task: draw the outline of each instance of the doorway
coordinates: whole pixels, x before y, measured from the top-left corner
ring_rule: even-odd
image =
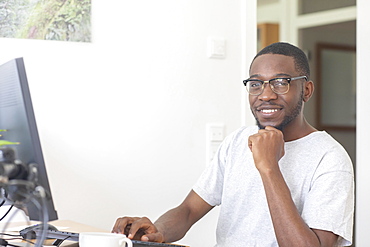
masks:
[[[301,47],[308,54],[311,70],[311,79],[317,84],[319,81],[321,84],[328,83],[319,78],[323,75],[319,71],[317,64],[318,60],[318,51],[320,44],[324,44],[328,46],[339,47],[346,47],[355,49],[356,45],[356,21],[348,21],[350,22],[345,22],[303,29],[300,29],[299,36]],[[345,147],[351,158],[355,168],[356,160],[356,126],[352,121],[350,125],[342,128],[326,126],[322,129],[326,131],[330,134]],[[329,95],[323,95],[329,93],[316,90],[313,97],[305,106],[305,116],[310,123],[321,130],[322,126],[318,114],[317,114],[320,102],[320,98],[331,96]],[[340,105],[326,104],[330,111],[335,111],[339,108],[346,108],[348,105]],[[351,83],[353,88],[356,89],[356,80],[343,82],[346,83]],[[339,81],[337,87],[345,89],[346,85],[341,85]],[[353,102],[352,111],[356,111],[354,103]],[[315,85],[317,90],[320,86],[322,89],[322,85]],[[344,68],[348,69],[348,73],[353,68]],[[348,96],[353,92],[348,92]],[[336,96],[340,98],[344,96]],[[345,100],[342,101],[345,104]]]
[[[356,0],[349,0],[327,1],[326,5],[321,0],[257,0],[257,23],[275,23],[279,25],[279,40],[289,42],[297,45],[305,51],[309,59],[311,70],[311,79],[316,83],[320,81],[319,74],[316,64],[317,60],[317,49],[318,43],[323,43],[335,46],[342,46],[354,48],[356,51],[356,21],[357,17]],[[353,116],[354,121],[344,128],[320,128],[323,127],[318,118],[317,112],[319,97],[317,90],[310,101],[305,104],[304,114],[309,122],[320,130],[325,130],[344,146],[352,160],[356,174],[356,115]],[[356,90],[356,79],[352,82],[352,87]],[[356,112],[356,104],[354,103],[351,111]],[[356,100],[356,93],[360,93],[355,90],[354,97]],[[356,245],[354,237],[352,246]],[[342,93],[346,90],[343,86]],[[282,13],[276,16],[276,12]],[[354,236],[355,236],[356,229],[354,229]],[[342,106],[333,106],[338,108]]]

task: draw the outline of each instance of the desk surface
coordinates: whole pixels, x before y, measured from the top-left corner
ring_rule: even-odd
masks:
[[[109,231],[90,226],[72,221],[68,220],[55,220],[57,221],[52,221],[48,223],[56,227],[61,231],[76,232],[76,233],[83,232],[109,232]],[[19,232],[18,231],[30,225],[37,224],[40,222],[32,222],[32,221],[28,224],[24,222],[20,222],[0,223],[0,226],[2,230],[2,232],[4,231],[8,233],[14,234],[18,234]],[[74,241],[65,241],[59,246],[63,246],[78,247],[78,243]],[[54,246],[51,244],[55,241],[54,240],[50,240],[45,242],[45,246]],[[22,246],[21,243],[26,243],[20,240],[13,240],[15,241],[11,241],[11,243],[18,243],[16,244]]]
[[[109,231],[102,229],[83,224],[68,220],[55,220],[48,223],[58,228],[58,230],[68,232],[73,232],[77,233],[84,232],[109,232]],[[30,224],[27,224],[23,222],[12,222],[8,223],[4,222],[0,222],[1,232],[5,232],[13,234],[19,234],[19,230],[20,230],[30,225],[37,224],[39,222],[30,222]],[[78,243],[74,241],[69,241],[65,240],[60,246],[79,247]],[[21,240],[13,240],[9,242],[18,246],[29,246],[31,245]],[[53,246],[52,244],[55,240],[46,240],[44,246]],[[179,245],[171,244],[175,247]]]

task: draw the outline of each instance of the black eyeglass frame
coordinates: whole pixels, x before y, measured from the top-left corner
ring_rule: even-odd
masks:
[[[277,94],[287,94],[285,93],[289,92],[290,86],[291,81],[295,80],[304,79],[307,81],[308,81],[308,77],[306,76],[299,76],[297,77],[287,78],[279,77],[270,79],[265,81],[257,79],[249,79],[251,78],[244,80],[243,81],[244,86],[247,86],[248,82],[253,81],[260,82],[262,83],[261,92],[256,94],[253,94],[248,91],[248,87],[246,87],[247,90],[250,95],[258,96],[259,95],[263,93],[264,89],[264,85],[267,83],[269,84],[272,91]],[[282,79],[287,80],[288,83],[288,87],[286,91],[282,93],[279,93],[274,90],[274,87],[270,82],[278,79]]]

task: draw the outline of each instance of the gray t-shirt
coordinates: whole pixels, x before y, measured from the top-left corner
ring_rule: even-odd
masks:
[[[337,245],[346,246],[351,244],[354,206],[354,179],[352,163],[344,148],[328,134],[323,131],[317,131],[297,140],[285,143],[285,154],[279,162],[280,169],[289,188],[295,204],[301,216],[308,226],[312,228],[330,231],[340,236]],[[217,229],[217,247],[259,246],[263,247],[278,246],[273,227],[261,178],[254,164],[252,154],[248,146],[248,137],[258,132],[258,127],[239,128],[224,140],[210,165],[205,170],[193,188],[195,192],[209,204],[213,206],[221,205]]]

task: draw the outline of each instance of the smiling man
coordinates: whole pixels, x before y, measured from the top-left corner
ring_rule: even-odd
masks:
[[[177,207],[164,214],[153,224],[148,218],[130,217],[119,218],[113,228],[113,232],[126,234],[131,238],[157,242],[171,242],[181,239],[195,222],[201,218],[215,206],[221,206],[217,229],[217,246],[227,247],[248,246],[344,246],[351,245],[352,237],[354,202],[354,184],[352,162],[343,147],[324,131],[318,131],[307,122],[303,114],[304,103],[310,99],[315,88],[311,80],[308,62],[304,53],[298,48],[287,43],[275,43],[265,48],[255,56],[250,68],[250,77],[243,81],[249,95],[250,108],[257,121],[257,126],[243,127],[228,136],[221,145],[212,162],[206,169],[184,201]]]

